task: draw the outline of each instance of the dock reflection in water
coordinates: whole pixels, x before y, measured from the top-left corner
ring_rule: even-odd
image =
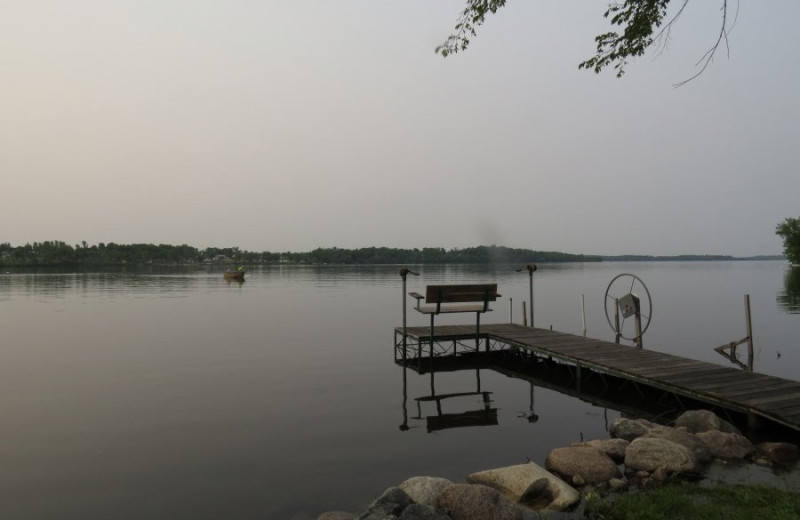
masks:
[[[468,354],[464,356],[426,360],[421,367],[417,360],[397,361],[403,372],[402,399],[403,421],[399,428],[404,431],[415,428],[413,421],[425,420],[428,433],[451,428],[498,425],[498,412],[503,405],[497,406],[492,398],[493,392],[484,390],[481,384],[481,371],[489,370],[513,379],[523,380],[529,382],[527,411],[517,412],[516,416],[532,424],[541,421],[536,411],[535,396],[537,388],[551,390],[580,400],[601,409],[605,420],[605,431],[610,429],[608,417],[616,412],[623,416],[643,418],[656,422],[666,423],[674,419],[687,408],[704,406],[685,398],[678,399],[674,395],[645,387],[635,386],[617,378],[585,372],[579,381],[574,367],[516,351],[493,351]],[[436,374],[474,371],[474,387],[460,392],[436,393]],[[409,418],[408,371],[421,377],[430,376],[431,395],[413,396],[412,408],[416,404],[416,415]],[[452,412],[448,408],[461,406],[460,411]],[[737,418],[728,416],[731,421],[741,423]]]
[[[428,433],[446,429],[476,426],[485,426],[498,425],[497,408],[492,407],[491,392],[481,390],[480,369],[475,369],[475,391],[454,392],[442,394],[437,394],[435,390],[435,371],[430,371],[431,394],[414,398],[418,414],[411,419],[418,420],[425,419]],[[407,381],[407,367],[403,367],[403,423],[399,428],[404,431],[409,430],[408,422],[407,395],[408,390]],[[478,400],[479,407],[458,412],[444,413],[441,401],[458,402],[463,406],[467,404],[473,405]],[[435,404],[435,414],[423,416],[423,406],[429,403]]]

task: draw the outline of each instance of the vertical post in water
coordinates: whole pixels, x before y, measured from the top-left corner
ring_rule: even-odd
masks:
[[[615,343],[619,344],[621,337],[620,325],[619,306],[618,299],[614,297],[615,319]]]
[[[534,264],[528,264],[527,268],[529,272],[529,286],[530,308],[530,327],[534,327],[534,304],[533,281],[533,273],[538,267]]]
[[[509,323],[512,324],[513,324],[513,298],[509,298]]]
[[[528,325],[528,321],[526,307],[526,303],[523,299],[522,305],[523,325],[523,326],[527,327]]]
[[[754,359],[754,355],[753,340],[751,319],[750,304],[750,298],[748,293],[744,297],[745,306],[746,324],[747,330],[748,352],[748,371],[753,372]]]
[[[537,270],[537,266],[533,263],[529,263],[524,267],[516,271],[520,272],[524,269],[528,270],[529,276],[529,288],[530,310],[530,327],[534,327],[534,302],[533,295],[534,297],[533,288],[533,272]],[[523,318],[525,317],[524,315],[525,311],[523,310]],[[523,303],[523,308],[524,310],[524,301]],[[527,326],[527,323],[524,324]]]
[[[639,298],[634,296],[635,312],[635,326],[636,340],[635,340],[637,347],[641,349],[643,348],[642,325],[640,305],[640,301]]]
[[[587,334],[586,316],[585,309],[585,295],[581,293],[581,302],[582,318],[583,336],[585,337]]]

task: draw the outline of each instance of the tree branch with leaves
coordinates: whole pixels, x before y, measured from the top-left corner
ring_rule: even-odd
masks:
[[[609,4],[603,16],[617,29],[595,36],[596,54],[577,65],[581,69],[592,70],[597,73],[611,65],[616,71],[616,77],[622,77],[630,60],[642,56],[654,45],[663,52],[670,35],[671,28],[685,11],[690,0],[625,0],[625,2]],[[465,8],[459,16],[454,32],[440,45],[436,48],[436,52],[446,57],[450,55],[467,49],[471,38],[476,36],[476,28],[485,22],[487,15],[495,13],[506,4],[506,0],[468,0]],[[728,0],[721,0],[721,22],[718,36],[713,44],[696,64],[700,69],[696,74],[676,85],[682,85],[703,73],[712,61],[717,51],[724,44],[728,49],[728,35],[735,22],[735,15],[730,22]],[[668,16],[670,6],[680,2],[680,6],[674,16]]]

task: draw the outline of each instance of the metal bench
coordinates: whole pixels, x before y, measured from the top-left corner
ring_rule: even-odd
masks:
[[[480,336],[480,314],[491,311],[488,304],[502,296],[497,291],[497,283],[493,284],[430,285],[426,287],[426,296],[410,291],[410,296],[416,299],[415,310],[423,314],[430,315],[430,326],[431,348],[434,342],[434,322],[435,316],[440,314],[467,313],[475,312],[476,316],[476,341]],[[424,298],[425,304],[421,303]]]

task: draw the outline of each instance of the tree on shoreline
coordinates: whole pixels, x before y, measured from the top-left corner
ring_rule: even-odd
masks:
[[[787,218],[776,226],[776,234],[782,237],[783,240],[784,252],[786,256],[792,264],[800,265],[800,218]]]
[[[595,36],[596,54],[577,65],[581,69],[592,70],[597,73],[609,66],[613,66],[617,77],[622,77],[629,60],[644,55],[647,50],[654,46],[661,51],[665,49],[672,27],[685,11],[690,0],[627,0],[617,3],[610,3],[603,15],[619,32],[614,30]],[[487,15],[495,13],[506,4],[506,0],[467,0],[467,5],[459,17],[453,33],[440,45],[436,48],[436,52],[445,57],[467,49],[471,37],[476,36],[476,28],[484,23]],[[718,49],[724,45],[727,49],[728,35],[735,21],[735,12],[731,22],[728,0],[721,0],[721,22],[716,39],[697,64],[699,71],[689,78],[677,84],[682,85],[702,74],[711,62]],[[676,12],[668,17],[668,10],[671,5],[678,5]]]

